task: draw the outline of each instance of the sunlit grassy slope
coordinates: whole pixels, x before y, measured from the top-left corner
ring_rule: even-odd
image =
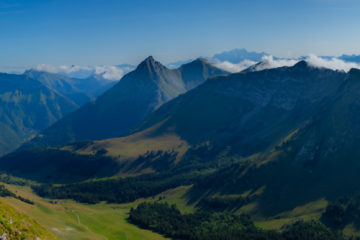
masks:
[[[178,163],[184,154],[190,147],[188,143],[175,134],[157,135],[153,133],[161,126],[161,123],[153,127],[145,130],[125,137],[108,139],[105,140],[95,141],[79,149],[74,149],[74,145],[70,145],[63,148],[65,150],[75,150],[79,154],[96,154],[97,151],[104,149],[107,151],[106,155],[115,159],[120,163],[125,163],[130,164],[140,156],[152,151],[155,152],[160,151],[169,152],[173,151],[177,152],[176,161]],[[138,173],[152,172],[154,169],[143,169],[139,172],[135,169],[128,169],[125,164],[121,171],[122,175],[129,173]]]
[[[328,203],[325,199],[320,199],[309,203],[303,206],[296,207],[296,208],[290,211],[282,213],[270,219],[266,219],[262,220],[256,222],[256,225],[264,229],[279,230],[284,225],[293,223],[300,220],[308,221],[309,220],[316,220],[320,219],[322,213],[326,207]]]
[[[19,239],[34,239],[39,238],[45,240],[53,240],[57,239],[57,238],[36,222],[27,216],[17,211],[13,208],[4,202],[0,201],[0,235],[4,236],[8,239],[12,240]]]
[[[141,229],[127,222],[128,213],[131,207],[135,207],[140,203],[144,201],[153,201],[166,202],[170,204],[174,204],[184,213],[193,213],[196,209],[196,203],[189,204],[187,193],[191,186],[183,186],[163,192],[153,197],[145,199],[140,199],[134,202],[126,204],[109,204],[103,203],[92,205],[82,204],[69,200],[61,200],[54,204],[50,203],[49,199],[41,198],[31,192],[31,188],[12,185],[7,185],[7,187],[17,194],[34,201],[36,205],[31,205],[24,203],[12,198],[4,198],[3,201],[12,206],[17,210],[31,216],[43,226],[59,238],[64,239],[150,239],[165,239],[164,237],[149,231]],[[308,220],[313,219],[319,219],[323,210],[327,205],[327,201],[323,199],[296,208],[291,211],[282,213],[271,218],[264,218],[257,216],[255,220],[257,225],[262,228],[279,230],[283,225],[295,222],[300,219]],[[236,211],[238,214],[250,212],[252,208],[256,208],[256,204],[253,203]]]
[[[48,199],[41,198],[34,194],[29,187],[11,185],[7,185],[7,188],[19,195],[35,202],[35,204],[31,205],[12,198],[2,198],[1,200],[12,206],[17,211],[26,215],[30,216],[46,229],[60,239],[69,239],[73,240],[82,239],[110,239],[119,240],[123,239],[140,240],[162,240],[167,238],[150,231],[141,229],[127,221],[128,213],[131,207],[136,207],[140,202],[147,201],[155,201],[166,202],[177,205],[184,212],[189,213],[194,211],[194,206],[188,206],[185,194],[191,186],[184,186],[170,190],[148,199],[141,199],[135,202],[127,204],[110,204],[102,203],[94,205],[81,204],[70,200],[61,200],[54,204]]]
[[[166,202],[170,204],[174,204],[184,213],[193,213],[196,209],[196,202],[189,203],[188,193],[191,186],[181,186],[177,188],[168,190],[153,197],[145,199],[140,199],[134,202],[125,204],[109,204],[103,203],[92,205],[78,203],[71,200],[61,200],[53,203],[48,199],[41,198],[34,194],[29,187],[10,185],[6,185],[10,190],[19,195],[35,202],[35,204],[31,205],[12,198],[1,198],[2,201],[11,206],[19,213],[29,216],[47,230],[60,239],[121,239],[140,239],[144,240],[151,239],[166,239],[165,237],[147,230],[141,229],[127,221],[128,214],[131,207],[135,207],[140,203],[146,201],[151,201]],[[302,219],[306,221],[311,220],[318,220],[328,204],[328,201],[324,199],[317,200],[295,208],[272,217],[266,217],[258,215],[253,217],[257,226],[264,229],[281,230],[284,225],[290,224]],[[255,201],[238,209],[233,209],[236,214],[256,212],[257,205]],[[344,228],[344,234],[351,235],[358,234],[357,230],[353,226],[349,225]]]
[[[95,141],[93,144],[89,145],[85,148],[80,149],[76,152],[87,154],[94,154],[97,150],[102,148],[108,150],[107,155],[119,158],[120,160],[132,158],[135,158],[149,151],[156,151],[161,150],[165,151],[174,150],[179,152],[178,159],[180,158],[189,147],[186,141],[182,140],[178,136],[174,134],[170,134],[155,136],[154,133],[161,125],[161,123],[156,125],[151,128],[145,130],[125,137],[108,139],[107,140]]]
[[[152,157],[150,162],[148,155],[161,156],[166,153],[172,155],[170,165],[176,164],[182,157],[189,147],[188,143],[174,134],[155,135],[154,131],[158,126],[156,126],[129,136],[99,141],[80,142],[62,147],[54,147],[27,149],[13,153],[1,158],[1,169],[5,172],[21,178],[29,179],[43,183],[68,183],[82,181],[93,178],[97,178],[134,175],[158,171],[157,166],[161,166],[162,157]],[[30,161],[32,165],[27,165]]]

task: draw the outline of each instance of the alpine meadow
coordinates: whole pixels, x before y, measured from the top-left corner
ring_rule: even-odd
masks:
[[[5,240],[311,240],[360,240],[360,48],[359,19],[360,2],[353,0],[334,1],[330,0],[275,1],[197,0],[193,1],[137,0],[60,0],[0,0],[0,27],[3,33],[0,39],[0,239]]]

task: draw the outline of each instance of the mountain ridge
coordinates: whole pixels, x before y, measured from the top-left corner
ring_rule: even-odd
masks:
[[[1,140],[0,155],[13,150],[25,141],[28,140],[36,134],[62,117],[77,108],[76,104],[60,94],[47,87],[40,82],[24,75],[19,75],[0,73],[0,80],[1,84],[0,91],[0,113],[1,111],[0,124],[2,129]]]
[[[24,147],[36,145],[61,145],[80,140],[92,140],[116,137],[120,137],[137,126],[147,115],[164,103],[193,88],[201,84],[210,76],[218,74],[226,74],[227,72],[216,68],[207,62],[196,60],[192,63],[186,64],[178,69],[169,69],[158,62],[150,55],[133,71],[124,76],[121,81],[99,97],[95,102],[88,103],[77,111],[72,113],[49,128],[27,145],[26,143]]]
[[[124,136],[121,140],[117,138],[100,141],[89,142],[80,150],[74,151],[83,154],[96,154],[95,149],[105,149],[106,155],[118,159],[123,159],[123,145],[130,149],[137,148],[135,144],[144,144],[148,146],[155,146],[149,143],[153,141],[155,145],[163,145],[168,137],[174,144],[160,150],[165,151],[180,151],[178,146],[188,146],[185,151],[203,146],[208,146],[203,149],[215,149],[207,161],[216,161],[217,156],[223,152],[225,159],[229,158],[243,159],[259,153],[268,151],[311,118],[327,99],[334,94],[345,80],[346,73],[326,69],[314,68],[303,62],[301,62],[292,67],[286,67],[247,73],[239,73],[217,76],[209,79],[203,84],[169,101],[156,109],[156,105],[151,106],[153,111],[137,128],[134,123],[134,130],[130,136]],[[132,74],[140,74],[144,71],[132,73],[118,84],[139,80],[132,78]],[[150,78],[145,82],[150,84],[145,89],[150,88],[154,82]],[[139,156],[134,153],[128,160],[133,161]],[[183,164],[181,158],[176,158],[176,162]],[[117,97],[117,91],[111,91],[110,93]],[[176,153],[186,158],[186,153]],[[73,147],[69,146],[64,148],[73,151]],[[137,163],[143,164],[147,157]],[[14,160],[6,160],[16,165]],[[141,67],[148,66],[146,61]],[[79,120],[82,125],[88,124]],[[102,117],[107,114],[97,114]],[[118,125],[118,120],[113,123]],[[146,149],[151,152],[151,147]],[[85,129],[91,129],[88,125]],[[16,158],[16,154],[10,158]],[[112,134],[115,129],[111,128]],[[122,87],[118,85],[113,88]]]

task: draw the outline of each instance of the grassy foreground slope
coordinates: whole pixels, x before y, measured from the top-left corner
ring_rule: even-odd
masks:
[[[128,223],[127,219],[130,208],[136,206],[138,202],[126,204],[104,204],[104,203],[93,205],[81,204],[68,200],[60,201],[55,204],[50,203],[49,199],[44,199],[37,196],[31,192],[30,188],[22,186],[6,185],[10,190],[21,196],[32,200],[35,204],[33,205],[27,204],[13,198],[2,198],[1,200],[5,202],[17,211],[30,216],[38,222],[42,226],[60,239],[67,239],[71,240],[84,239],[102,240],[100,239],[117,240],[127,239],[142,240],[164,240],[165,238],[160,235],[147,230],[141,229],[134,225]],[[56,239],[54,238],[40,238],[43,239]],[[1,212],[1,204],[0,209]]]
[[[192,202],[189,193],[191,186],[181,186],[174,189],[171,189],[146,199],[139,199],[133,202],[124,204],[108,204],[102,203],[89,205],[75,202],[71,200],[51,200],[56,202],[56,204],[51,204],[49,199],[39,197],[33,193],[29,187],[10,185],[6,185],[10,190],[18,195],[28,199],[34,201],[34,205],[27,204],[12,198],[7,198],[1,199],[8,204],[13,206],[17,211],[30,215],[40,224],[45,228],[61,239],[150,239],[165,239],[163,236],[140,228],[128,222],[129,212],[131,208],[136,208],[140,203],[147,202],[152,202],[174,204],[179,208],[182,214],[195,213],[199,207],[198,202]],[[329,203],[324,199],[318,200],[271,217],[266,217],[259,215],[253,215],[252,218],[256,226],[265,230],[282,230],[284,226],[293,224],[300,220],[308,221],[319,220]],[[251,214],[257,207],[255,202],[230,211],[237,215],[244,214]],[[357,236],[357,230],[349,225],[344,232],[347,236]]]
[[[39,238],[43,240],[53,240],[58,239],[51,234],[36,222],[25,215],[17,211],[13,208],[1,201],[0,202],[0,235],[5,237],[10,240],[21,239],[37,239]]]

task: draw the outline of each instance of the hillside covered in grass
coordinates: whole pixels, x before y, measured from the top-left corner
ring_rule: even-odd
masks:
[[[0,235],[5,239],[14,240],[31,239],[36,240],[40,239],[45,240],[53,240],[58,239],[51,234],[36,222],[27,216],[16,211],[10,206],[0,201]]]

